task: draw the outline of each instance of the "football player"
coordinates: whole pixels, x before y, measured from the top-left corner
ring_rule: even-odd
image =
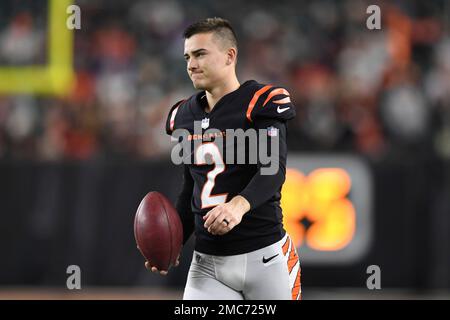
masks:
[[[283,227],[280,203],[282,185],[285,179],[287,150],[286,140],[287,130],[286,122],[295,117],[295,110],[287,90],[279,86],[261,84],[253,80],[240,83],[236,75],[238,49],[235,33],[228,21],[220,18],[209,18],[190,25],[185,31],[184,55],[189,76],[198,92],[189,98],[176,103],[169,112],[166,124],[167,133],[172,136],[177,129],[190,133],[186,141],[195,145],[187,156],[191,160],[184,164],[184,183],[176,204],[183,226],[185,244],[195,229],[195,248],[184,293],[183,299],[301,299],[300,275],[301,271],[299,260],[295,246]],[[229,148],[221,148],[214,141],[221,138],[228,147],[231,138],[228,134],[230,129],[255,130],[259,136],[265,132],[267,136],[267,145],[257,139],[258,148],[267,147],[274,158],[278,170],[273,174],[264,174],[262,170],[269,165],[261,161],[251,162],[251,142],[244,143],[246,163],[227,162],[225,155]],[[242,155],[242,144],[232,146],[235,155]],[[271,139],[278,139],[278,150],[270,150]],[[168,273],[152,266],[150,262],[146,262],[146,267],[155,272]],[[205,134],[213,127],[217,133],[212,135]],[[199,133],[195,127],[195,123],[202,125]]]

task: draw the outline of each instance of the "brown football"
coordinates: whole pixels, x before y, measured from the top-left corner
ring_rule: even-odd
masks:
[[[151,265],[156,267],[160,270],[169,270],[170,266],[174,265],[182,247],[183,233],[182,223],[176,210],[169,200],[162,194],[153,190],[147,194],[142,200],[137,210],[134,223],[134,231],[137,247],[145,258]]]

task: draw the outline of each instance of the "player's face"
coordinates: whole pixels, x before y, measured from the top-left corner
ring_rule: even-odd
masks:
[[[199,33],[201,34],[196,34],[185,40],[184,56],[187,63],[187,71],[196,89],[205,90],[210,90],[225,79],[229,70],[229,64],[227,64],[228,54],[221,46],[217,39],[213,39],[213,33]]]

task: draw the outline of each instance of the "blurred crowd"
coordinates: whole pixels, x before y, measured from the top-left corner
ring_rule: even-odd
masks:
[[[204,17],[219,16],[230,20],[237,32],[239,47],[238,77],[242,83],[249,79],[282,85],[288,89],[297,108],[297,118],[290,123],[289,146],[293,150],[354,152],[377,160],[393,154],[403,157],[428,154],[450,161],[450,4],[446,1],[366,1],[360,0],[274,1],[140,0],[132,1],[80,0],[74,2],[81,7],[81,30],[75,30],[74,61],[76,80],[70,94],[64,97],[29,95],[0,95],[0,159],[74,160],[111,159],[149,159],[167,155],[171,146],[164,130],[165,119],[170,107],[177,101],[194,93],[184,62],[182,32],[187,25]],[[23,2],[7,1],[10,5],[0,4],[0,65],[16,65],[45,64],[46,44],[46,6],[23,6]],[[369,30],[365,22],[370,15],[366,10],[371,3],[381,7],[381,30]]]

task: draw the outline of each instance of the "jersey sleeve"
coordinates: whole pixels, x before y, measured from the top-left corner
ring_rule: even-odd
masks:
[[[284,122],[294,118],[296,114],[295,107],[292,103],[290,97],[290,93],[284,88],[270,85],[266,85],[255,92],[248,106],[246,115],[248,120],[251,122],[255,122],[257,120],[264,120],[271,119],[275,121],[279,121]]]
[[[181,100],[176,103],[176,104],[172,106],[169,112],[168,116],[166,120],[166,132],[168,135],[172,135],[172,134],[175,129],[175,121],[177,113],[179,108],[185,100]]]
[[[187,166],[185,164],[184,167],[183,180],[181,192],[178,196],[175,206],[180,217],[182,223],[183,229],[183,245],[188,241],[190,237],[194,230],[194,215],[192,211],[191,203],[193,192],[194,182],[192,177]]]
[[[272,163],[268,164],[263,164],[258,160],[258,169],[256,173],[250,181],[244,190],[243,190],[238,194],[242,196],[249,202],[251,210],[256,208],[268,200],[281,190],[281,187],[285,180],[286,171],[287,149],[287,144],[286,140],[287,132],[287,127],[284,121],[268,119],[256,121],[256,129],[270,130],[271,134],[268,137],[266,148],[271,156]],[[263,174],[263,168],[272,166],[271,165],[275,166],[277,169],[274,174]],[[278,145],[279,149],[277,150],[271,150],[271,139],[278,139],[279,143]],[[258,142],[258,149],[262,147]]]

